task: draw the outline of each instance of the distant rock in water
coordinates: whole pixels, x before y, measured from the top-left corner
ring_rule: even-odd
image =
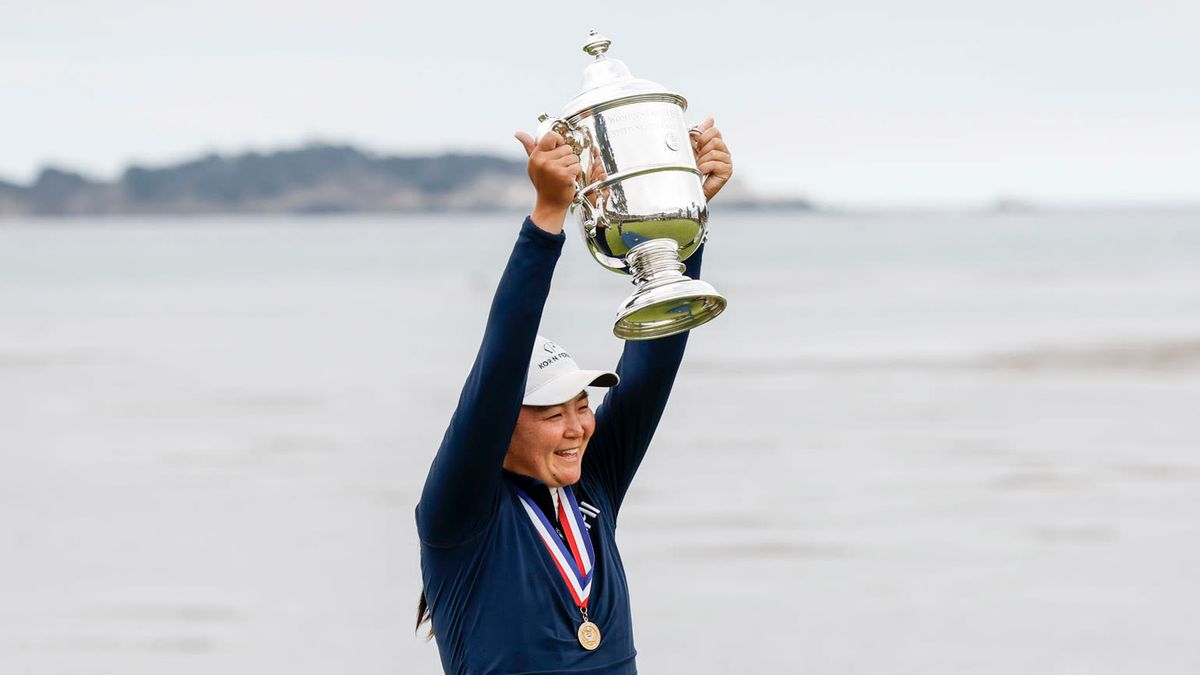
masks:
[[[114,182],[99,182],[59,168],[45,168],[31,186],[25,187],[0,181],[0,215],[190,214],[194,213],[408,211],[467,209],[526,208],[533,200],[524,162],[485,155],[459,154],[414,157],[374,155],[348,146],[314,145],[266,154],[250,153],[228,157],[214,154],[180,164],[154,168],[132,165]]]
[[[29,187],[0,181],[0,215],[72,216],[79,215],[258,213],[411,212],[461,210],[528,209],[535,195],[527,177],[525,161],[480,154],[445,154],[433,156],[389,156],[370,153],[349,146],[317,144],[267,154],[254,152],[231,156],[212,154],[179,164],[159,167],[131,166],[114,182],[101,182],[61,168],[46,167]],[[722,192],[721,208],[812,209],[811,204],[803,199],[757,199],[736,180]]]

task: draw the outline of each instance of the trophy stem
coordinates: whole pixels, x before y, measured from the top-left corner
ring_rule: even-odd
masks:
[[[643,242],[628,251],[625,258],[637,289],[618,309],[614,330],[615,336],[628,340],[640,340],[661,338],[687,331],[714,318],[723,311],[726,305],[726,299],[708,283],[683,276],[685,266],[680,259],[678,243],[672,239],[661,238]]]
[[[678,243],[671,239],[661,238],[644,242],[634,247],[625,256],[635,286],[649,288],[679,280],[686,268],[680,259]]]

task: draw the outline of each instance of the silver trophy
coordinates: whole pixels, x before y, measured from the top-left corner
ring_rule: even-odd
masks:
[[[560,116],[539,115],[538,137],[551,130],[560,134],[581,158],[582,170],[573,208],[578,216],[586,246],[600,266],[630,276],[637,290],[619,306],[613,334],[625,340],[655,339],[683,332],[713,319],[724,310],[728,301],[708,283],[683,276],[684,262],[706,240],[708,209],[689,136],[700,131],[684,122],[687,100],[655,83],[634,77],[624,63],[606,56],[611,41],[592,30],[582,50],[595,58],[584,72],[582,91],[566,104]]]

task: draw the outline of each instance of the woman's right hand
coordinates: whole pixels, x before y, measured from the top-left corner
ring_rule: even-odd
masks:
[[[576,178],[580,175],[581,165],[578,157],[560,135],[551,131],[536,141],[526,132],[518,132],[514,135],[523,145],[529,157],[528,174],[537,194],[535,206],[531,218],[536,226],[553,234],[561,233],[566,214],[574,199],[576,191]]]

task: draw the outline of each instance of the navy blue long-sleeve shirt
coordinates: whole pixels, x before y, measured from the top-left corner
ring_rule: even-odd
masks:
[[[566,236],[546,233],[526,218],[493,300],[482,343],[427,478],[416,514],[423,581],[443,668],[448,673],[552,673],[597,674],[636,673],[635,651],[626,578],[614,537],[618,511],[663,412],[686,345],[687,333],[650,341],[627,342],[617,370],[622,382],[608,392],[597,411],[595,431],[584,455],[580,482],[573,486],[594,545],[596,561],[588,610],[604,637],[595,651],[584,650],[575,637],[581,618],[568,589],[519,502],[518,486],[536,499],[550,515],[550,493],[540,481],[501,469],[521,407],[527,367],[553,273]],[[687,275],[698,279],[702,248],[687,261]]]

